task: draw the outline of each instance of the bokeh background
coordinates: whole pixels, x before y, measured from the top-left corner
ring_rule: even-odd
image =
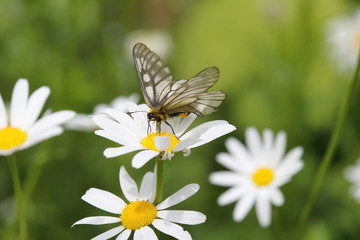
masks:
[[[163,0],[32,0],[0,0],[0,90],[5,101],[9,101],[15,81],[21,77],[29,79],[31,92],[43,85],[49,86],[52,91],[46,106],[54,110],[69,109],[82,113],[92,113],[94,106],[100,103],[107,103],[117,96],[141,92],[130,54],[129,42],[138,37],[147,39],[151,36],[163,51],[160,55],[166,60],[176,79],[189,78],[208,66],[220,67],[221,75],[214,89],[221,89],[229,96],[216,113],[196,120],[195,125],[211,120],[225,119],[238,128],[231,135],[243,140],[245,127],[270,128],[275,131],[284,130],[288,133],[288,150],[299,145],[304,147],[305,168],[282,188],[286,201],[283,207],[273,207],[273,223],[266,229],[259,227],[254,210],[240,224],[232,221],[233,204],[225,207],[217,207],[216,199],[225,189],[208,183],[209,173],[223,168],[215,162],[215,154],[226,150],[223,144],[227,136],[193,150],[191,155],[185,159],[180,153],[165,165],[165,197],[189,183],[199,183],[202,189],[195,195],[175,208],[197,210],[207,214],[208,221],[202,225],[186,227],[195,239],[224,239],[228,240],[247,239],[294,239],[297,223],[318,165],[323,155],[331,134],[339,107],[353,74],[353,70],[339,71],[330,55],[331,49],[326,40],[326,26],[332,18],[352,13],[360,2],[353,0],[246,0],[242,1],[230,0],[169,1]],[[31,198],[27,205],[30,239],[89,239],[107,230],[109,226],[70,226],[76,221],[87,216],[105,214],[80,199],[87,189],[94,187],[110,191],[121,196],[118,180],[118,172],[121,165],[125,165],[130,174],[138,180],[154,166],[149,163],[139,171],[130,167],[131,154],[107,160],[102,153],[104,149],[115,144],[90,132],[67,131],[62,135],[16,154],[19,161],[21,176],[25,191]],[[360,153],[359,98],[357,95],[353,100],[334,160],[326,177],[310,219],[304,239],[360,239],[360,206],[348,194],[349,183],[343,177],[344,167],[353,164]],[[1,156],[0,167],[0,239],[17,239],[11,234],[17,225],[11,179],[6,161]],[[163,235],[163,239],[171,238]]]

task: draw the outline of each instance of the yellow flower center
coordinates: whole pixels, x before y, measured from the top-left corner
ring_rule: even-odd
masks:
[[[0,129],[0,149],[7,150],[8,150],[17,146],[21,145],[27,138],[27,134],[22,130],[18,128],[10,127],[5,127],[7,128]]]
[[[274,173],[273,169],[264,167],[262,168],[260,168],[255,171],[252,176],[252,179],[256,185],[260,186],[264,186],[270,184],[274,177]]]
[[[152,223],[152,221],[156,218],[157,214],[157,211],[155,207],[152,203],[145,201],[133,201],[135,202],[131,202],[125,207],[120,216],[122,224],[126,229],[135,230],[147,226]]]
[[[168,149],[165,151],[171,151],[180,141],[174,134],[170,134],[166,132],[163,132],[159,133],[152,133],[143,138],[141,142],[142,146],[150,150],[161,152],[161,151],[156,148],[155,143],[155,137],[162,136],[169,136],[170,140],[170,145]]]

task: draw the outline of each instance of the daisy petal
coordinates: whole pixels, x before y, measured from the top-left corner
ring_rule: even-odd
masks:
[[[131,230],[127,229],[124,230],[124,231],[120,233],[120,235],[115,239],[118,240],[127,240],[129,237],[131,233]]]
[[[190,184],[188,185],[187,185],[173,194],[156,206],[157,210],[160,210],[168,208],[177,204],[185,200],[195,194],[199,189],[200,188],[198,184]]]
[[[238,161],[240,166],[243,166],[243,169],[247,170],[252,171],[254,167],[254,163],[250,160],[249,152],[241,142],[235,138],[231,137],[232,138],[227,139],[225,143],[225,145],[229,152],[232,157],[237,161]]]
[[[122,155],[141,149],[140,147],[126,146],[120,146],[122,147],[109,148],[105,149],[104,154],[105,157],[108,158],[116,157]]]
[[[136,200],[139,196],[139,194],[137,186],[134,180],[130,177],[125,168],[125,167],[122,166],[119,173],[119,179],[121,188],[124,195],[129,201],[136,201]]]
[[[211,172],[209,179],[210,183],[220,186],[227,186],[225,187],[233,186],[242,182],[243,178],[241,175],[228,171],[220,171],[212,173]]]
[[[255,157],[254,160],[258,160],[261,159],[261,156],[263,152],[262,144],[260,136],[257,130],[253,127],[248,127],[250,128],[247,128],[245,133],[246,137],[246,143],[249,149],[251,154]]]
[[[269,196],[269,192],[267,191],[260,191],[257,199],[256,206],[256,212],[259,223],[262,227],[267,227],[270,225],[271,221],[271,206]]]
[[[276,188],[275,190],[274,188],[270,196],[271,201],[275,206],[279,206],[283,205],[285,200],[284,201],[284,196],[280,190]]]
[[[234,210],[233,216],[234,220],[238,222],[243,220],[250,210],[254,204],[255,200],[255,196],[256,196],[254,191],[252,191],[248,193],[236,203]]]
[[[229,189],[220,195],[217,201],[220,206],[228,205],[229,204],[234,202],[241,197],[246,193],[248,188],[247,187],[237,186]]]
[[[206,220],[206,216],[203,214],[199,212],[195,211],[191,211],[173,210],[164,210],[162,211],[158,211],[157,216],[165,220],[172,222],[183,224],[194,225],[204,223]]]
[[[38,118],[41,111],[50,93],[50,89],[47,87],[42,87],[33,92],[28,101],[28,105],[26,111],[22,128],[24,129],[28,129],[35,121]]]
[[[151,172],[149,172],[144,175],[144,176],[140,186],[139,200],[148,200],[150,199],[152,194],[156,194],[153,192],[152,193],[154,181],[155,175]]]
[[[153,226],[160,231],[177,239],[182,240],[192,240],[191,235],[180,226],[171,222],[163,220],[158,219],[154,219],[154,220],[152,223]]]
[[[0,129],[3,128],[7,127],[8,125],[8,117],[5,106],[4,102],[0,93]]]
[[[132,160],[132,166],[135,168],[140,168],[146,164],[149,161],[156,156],[159,155],[159,152],[151,150],[144,150],[142,151],[141,151],[134,156]]]
[[[29,91],[29,85],[27,80],[25,79],[19,79],[16,83],[13,90],[10,107],[10,125],[14,127],[21,127],[22,123],[24,120],[25,112],[26,110]]]
[[[90,217],[84,218],[74,223],[72,226],[80,224],[98,225],[108,224],[120,222],[120,218],[118,217],[101,216],[98,216],[94,217]]]
[[[156,136],[154,139],[155,146],[159,151],[163,151],[167,150],[170,146],[170,137],[168,136]]]
[[[122,210],[125,206],[126,205],[125,203],[122,199],[115,195],[107,191],[102,190],[94,188],[90,188],[82,197],[82,199],[92,205],[98,208],[108,212],[116,214],[120,214]]]
[[[220,153],[216,155],[216,158],[217,162],[230,170],[234,171],[235,172],[242,171],[242,166],[241,166],[239,161],[237,161],[233,158],[232,158],[230,154],[224,153]]]
[[[105,240],[109,239],[118,234],[125,229],[124,228],[123,226],[119,226],[117,227],[116,227],[105,232],[91,239],[92,240]]]
[[[146,226],[136,230],[135,231],[134,236],[134,240],[158,240],[158,239],[155,233],[150,227]]]
[[[44,131],[35,135],[30,135],[29,133],[29,138],[25,141],[23,145],[18,148],[20,149],[24,149],[28,148],[32,146],[55,136],[57,136],[63,133],[63,128],[61,127],[52,127],[52,128],[44,130]]]
[[[273,166],[277,166],[277,165],[283,157],[283,156],[285,152],[286,144],[286,133],[284,132],[279,132],[276,136],[274,145],[273,154],[273,159],[274,161]]]

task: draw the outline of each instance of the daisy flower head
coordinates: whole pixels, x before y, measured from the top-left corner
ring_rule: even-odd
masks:
[[[63,124],[76,114],[72,111],[65,110],[47,114],[38,120],[38,118],[43,107],[50,93],[50,89],[44,86],[38,89],[29,96],[29,85],[27,79],[19,79],[16,83],[14,87],[9,108],[7,108],[0,93],[0,155],[10,155],[17,151],[25,149],[54,136],[59,135],[63,132],[63,128],[59,125]]]
[[[352,197],[359,203],[360,203],[360,158],[358,158],[356,164],[353,166],[348,166],[344,171],[344,175],[347,180],[352,183],[352,185],[349,190]]]
[[[218,197],[218,204],[221,206],[236,202],[235,208],[233,214],[233,219],[238,222],[243,220],[253,206],[255,205],[257,217],[260,225],[263,227],[269,226],[271,222],[271,204],[278,206],[284,205],[284,197],[279,188],[286,183],[290,181],[292,176],[298,172],[303,168],[303,162],[301,158],[303,151],[301,147],[297,147],[291,150],[285,156],[286,140],[286,136],[285,132],[280,132],[274,136],[274,133],[268,129],[264,130],[262,138],[255,128],[251,127],[246,129],[245,137],[247,148],[235,138],[229,138],[225,144],[229,153],[221,153],[216,156],[216,161],[231,171],[220,171],[211,174],[209,180],[213,184],[230,188]]]
[[[335,19],[331,20],[327,28],[327,42],[331,45],[332,49],[331,53],[333,58],[337,60],[339,69],[342,70],[346,70],[351,69],[355,67],[360,47],[360,8],[358,8],[353,16],[342,17]]]
[[[139,168],[155,157],[159,157],[163,160],[171,159],[175,152],[183,152],[185,156],[189,155],[192,148],[202,145],[228,133],[236,129],[226,121],[221,120],[211,121],[200,125],[186,132],[191,123],[195,120],[196,116],[192,114],[185,118],[181,117],[175,117],[167,120],[168,124],[161,122],[161,133],[156,133],[156,122],[148,121],[147,116],[149,109],[145,104],[139,105],[132,103],[127,103],[128,111],[131,115],[112,109],[108,109],[104,111],[111,118],[100,115],[96,116],[92,119],[101,128],[94,133],[115,142],[123,146],[112,148],[107,148],[104,152],[105,157],[109,158],[118,156],[135,151],[140,151],[132,158],[132,167]]]
[[[136,103],[139,101],[139,95],[137,94],[132,94],[129,96],[121,96],[117,97],[113,100],[112,100],[110,104],[99,104],[95,106],[93,113],[89,115],[87,114],[76,114],[76,116],[66,123],[65,126],[68,129],[82,131],[93,131],[97,129],[98,129],[98,127],[92,120],[92,116],[102,113],[105,109],[110,108],[116,109],[116,110],[125,112],[127,110],[125,106],[126,101],[127,102],[131,102]]]
[[[134,180],[128,174],[125,168],[121,166],[119,176],[120,186],[127,201],[122,200],[121,198],[107,191],[94,188],[89,189],[82,197],[83,200],[96,207],[103,210],[116,215],[117,216],[103,216],[87,217],[80,220],[72,225],[84,224],[97,225],[117,223],[117,226],[93,238],[93,240],[104,240],[109,239],[117,235],[117,240],[127,240],[133,231],[134,234],[133,239],[138,240],[157,240],[158,238],[153,229],[154,228],[177,239],[184,240],[192,239],[190,234],[176,223],[191,225],[201,224],[206,221],[206,216],[200,212],[185,210],[165,210],[185,200],[195,194],[199,189],[199,184],[191,184],[187,185],[158,204],[154,204],[156,192],[156,181],[155,174],[148,172],[143,178],[139,190]]]

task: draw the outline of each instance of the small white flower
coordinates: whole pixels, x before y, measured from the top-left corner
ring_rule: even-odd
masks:
[[[183,151],[185,156],[190,155],[190,149],[202,145],[228,133],[236,129],[234,126],[223,120],[211,121],[200,125],[185,133],[186,130],[196,117],[193,113],[186,118],[176,117],[166,120],[170,124],[161,123],[161,133],[156,133],[156,127],[154,122],[149,122],[147,118],[147,113],[149,109],[145,104],[139,105],[131,103],[127,103],[128,109],[131,115],[112,109],[108,109],[104,112],[111,117],[111,119],[101,115],[93,117],[94,122],[102,129],[95,131],[95,134],[111,140],[124,146],[113,148],[107,148],[104,152],[105,157],[109,158],[118,156],[135,151],[139,151],[134,157],[132,161],[132,167],[139,168],[155,157],[160,155],[163,160],[170,159],[177,152]]]
[[[109,104],[99,104],[95,106],[94,111],[93,113],[89,115],[85,114],[75,114],[77,115],[65,124],[65,128],[73,130],[84,131],[93,131],[99,128],[97,126],[92,120],[92,116],[95,115],[102,113],[106,108],[111,108],[116,109],[116,110],[125,112],[127,110],[124,104],[126,102],[132,102],[136,103],[140,100],[138,94],[133,94],[127,97],[121,96],[120,96],[116,98]]]
[[[357,202],[360,203],[360,158],[358,158],[356,163],[354,166],[350,166],[345,169],[344,174],[345,178],[350,182],[353,184],[350,189],[350,193]]]
[[[39,119],[38,118],[47,98],[50,93],[50,89],[44,86],[38,89],[32,94],[29,97],[29,85],[27,79],[19,79],[16,83],[13,91],[9,109],[7,109],[0,93],[0,155],[10,155],[16,151],[25,149],[54,136],[60,135],[63,131],[63,128],[59,126],[72,118],[76,114],[72,111],[60,111],[48,114]]]
[[[342,70],[347,70],[355,67],[356,62],[360,47],[360,8],[358,8],[353,16],[343,17],[332,20],[329,24],[327,30],[327,40],[332,48],[332,56],[338,63],[339,68]]]
[[[129,202],[127,203],[117,196],[107,191],[94,188],[89,189],[82,197],[83,200],[96,207],[116,215],[117,216],[102,216],[88,217],[78,221],[73,225],[82,224],[100,225],[105,224],[117,223],[117,226],[93,238],[93,240],[106,240],[118,234],[117,240],[127,240],[134,230],[134,240],[156,240],[158,239],[153,229],[153,227],[164,233],[177,239],[184,240],[192,239],[189,233],[176,223],[191,225],[201,224],[206,221],[206,216],[200,212],[184,210],[164,210],[183,201],[195,194],[199,189],[199,184],[190,184],[184,187],[157,205],[154,204],[156,183],[155,174],[149,172],[144,176],[139,190],[134,180],[128,174],[125,168],[121,166],[119,176],[120,184],[123,194]]]
[[[210,175],[210,182],[218,186],[231,187],[218,198],[218,205],[223,206],[236,201],[233,217],[235,221],[242,221],[253,206],[255,204],[257,217],[261,226],[266,227],[270,225],[271,221],[271,204],[281,206],[284,202],[284,197],[279,187],[290,181],[292,176],[301,170],[303,166],[303,162],[301,158],[303,151],[301,147],[297,147],[291,150],[288,154],[284,155],[286,146],[286,136],[285,132],[278,133],[275,137],[272,131],[268,129],[263,131],[263,140],[256,129],[251,127],[246,130],[246,139],[247,149],[241,142],[234,138],[228,139],[225,144],[229,153],[219,153],[216,158],[219,163],[229,169],[230,171],[215,172]]]

